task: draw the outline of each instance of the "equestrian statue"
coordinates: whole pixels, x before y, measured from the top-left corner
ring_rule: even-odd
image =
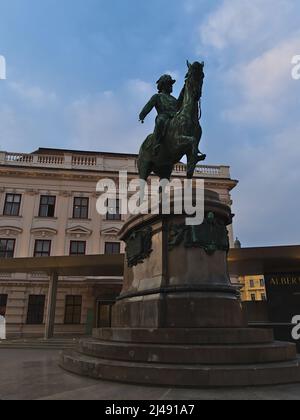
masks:
[[[170,179],[175,165],[181,161],[185,155],[187,158],[187,178],[192,179],[194,175],[195,169],[198,163],[205,160],[206,156],[199,151],[199,146],[202,135],[202,129],[200,124],[201,114],[201,104],[202,90],[205,76],[204,71],[204,63],[196,62],[192,64],[188,63],[188,72],[185,80],[185,84],[178,99],[172,96],[173,86],[176,82],[170,75],[164,75],[157,81],[158,93],[153,96],[141,112],[140,116],[140,120],[143,124],[147,115],[155,108],[157,113],[156,123],[154,133],[147,137],[140,150],[138,161],[138,166],[140,179],[147,181],[148,177],[153,173],[161,179]]]

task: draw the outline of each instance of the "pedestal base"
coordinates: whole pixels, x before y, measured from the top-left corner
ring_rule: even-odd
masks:
[[[121,237],[127,244],[127,253],[123,290],[113,310],[112,329],[95,330],[92,339],[80,341],[76,352],[65,352],[61,357],[61,366],[71,372],[95,378],[148,385],[187,387],[219,387],[282,384],[300,381],[300,362],[297,358],[296,345],[274,342],[272,331],[248,328],[237,290],[231,283],[228,272],[227,253],[229,246],[227,227],[232,221],[231,209],[221,202],[217,193],[205,191],[205,219],[202,225],[193,227],[185,225],[185,217],[172,213],[168,215],[139,215],[131,218],[124,226]]]
[[[300,381],[300,360],[297,359],[295,346],[291,344],[273,342],[273,336],[271,330],[241,329],[212,329],[110,329],[94,330],[93,339],[80,341],[77,351],[69,351],[62,354],[61,359],[61,366],[70,372],[93,378],[129,383],[135,383],[147,385],[186,387],[219,387],[285,384]]]
[[[232,287],[223,288],[221,287],[213,292],[211,289],[203,287],[201,292],[201,288],[168,288],[159,293],[132,297],[123,299],[117,302],[113,311],[113,325],[122,328],[213,328],[232,328],[247,327],[247,321],[241,307],[241,304],[236,295],[236,290]]]

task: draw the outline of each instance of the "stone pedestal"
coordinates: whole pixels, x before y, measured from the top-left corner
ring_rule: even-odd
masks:
[[[61,358],[61,366],[69,371],[95,378],[154,385],[204,387],[261,385],[300,382],[300,363],[297,358],[296,347],[292,344],[274,342],[272,330],[249,329],[242,309],[238,291],[230,282],[227,264],[227,254],[229,247],[228,233],[226,227],[231,223],[232,217],[229,207],[223,204],[216,193],[207,191],[205,195],[205,219],[202,225],[193,227],[185,225],[186,217],[172,213],[168,215],[149,215],[132,217],[125,225],[120,235],[127,245],[127,254],[123,289],[114,308],[112,328],[94,330],[92,339],[80,341],[77,351],[65,352]]]
[[[113,326],[125,328],[212,328],[245,327],[246,321],[243,315],[237,289],[231,285],[227,267],[227,254],[229,247],[228,233],[226,227],[232,220],[230,208],[221,203],[216,193],[205,191],[205,220],[203,226],[186,226],[186,215],[141,215],[131,218],[122,230],[121,237],[127,244],[127,253],[128,259],[125,264],[125,276],[123,290],[114,309]]]

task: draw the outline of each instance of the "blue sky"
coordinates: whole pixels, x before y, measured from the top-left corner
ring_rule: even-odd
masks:
[[[7,61],[7,81],[0,81],[0,148],[8,151],[29,152],[40,146],[104,151],[137,152],[140,144],[152,128],[154,115],[142,127],[138,122],[139,111],[155,90],[155,82],[162,73],[169,72],[178,80],[176,93],[181,89],[186,71],[185,60],[206,60],[206,77],[203,100],[203,130],[202,150],[208,155],[207,164],[223,164],[231,166],[232,177],[241,181],[234,193],[235,231],[244,245],[300,244],[299,206],[300,152],[300,131],[299,106],[300,82],[291,79],[292,57],[300,54],[300,2],[296,0],[155,0],[149,2],[138,0],[0,0],[0,55],[4,55]]]

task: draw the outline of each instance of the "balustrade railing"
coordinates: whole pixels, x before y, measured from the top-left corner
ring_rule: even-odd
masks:
[[[82,169],[87,168],[99,171],[106,169],[105,158],[99,154],[99,160],[97,155],[67,154],[58,155],[42,154],[26,154],[16,153],[0,152],[0,165],[14,165],[35,167],[53,167],[70,169],[71,168],[77,169],[82,168]],[[224,166],[202,165],[197,165],[195,172],[196,177],[226,178],[230,179],[230,174],[229,167]],[[183,163],[178,163],[174,169],[174,175],[181,175],[186,173],[186,165]],[[134,167],[137,173],[137,159],[133,160],[129,163],[131,172]],[[121,164],[123,171],[124,169],[124,163]]]
[[[37,160],[38,164],[49,165],[62,165],[65,163],[64,160],[64,156],[46,155],[37,155]]]
[[[77,166],[97,166],[97,158],[95,157],[87,156],[73,155],[72,158],[72,165]]]

